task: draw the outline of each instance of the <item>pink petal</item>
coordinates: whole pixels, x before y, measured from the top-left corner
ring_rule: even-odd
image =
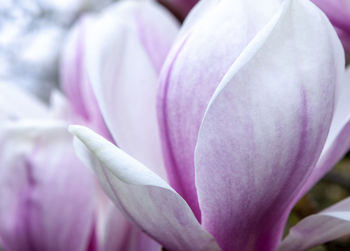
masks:
[[[348,0],[311,0],[323,11],[324,11],[336,29],[345,49],[348,51],[350,50],[350,4]]]
[[[165,177],[156,114],[156,104],[157,74],[177,32],[177,25],[171,16],[162,8],[151,1],[121,1],[100,15],[91,30],[87,46],[87,61],[88,73],[101,110],[107,125],[116,143],[124,150],[157,172],[160,176]]]
[[[78,123],[78,117],[79,117],[100,133],[107,137],[109,136],[109,132],[107,130],[99,108],[97,102],[96,98],[86,74],[86,67],[84,63],[86,55],[85,46],[87,38],[87,34],[94,21],[93,16],[83,16],[71,30],[68,35],[63,50],[61,65],[61,85],[64,92],[67,96],[70,103],[75,114],[70,119]]]
[[[350,147],[350,77],[350,68],[347,68],[343,81],[339,88],[336,103],[335,110],[330,130],[321,156],[310,176],[307,181],[304,185],[297,198],[298,200],[321,179],[327,172],[331,170],[334,166],[346,153]]]
[[[44,121],[31,122],[20,121],[12,123],[1,123],[0,140],[1,144],[0,159],[0,238],[5,250],[19,251],[24,250],[76,250],[86,251],[92,229],[94,204],[93,189],[94,179],[90,172],[84,168],[74,154],[72,147],[72,137],[67,133],[66,124]]]
[[[319,158],[331,124],[336,86],[339,82],[344,62],[343,50],[335,33],[325,16],[307,0],[283,1],[281,10],[257,36],[241,55],[225,76],[211,99],[199,132],[195,158],[196,183],[202,215],[202,224],[216,239],[223,250],[239,250],[244,248],[251,250],[273,250],[279,240],[281,232],[280,226],[285,224],[283,216]]]
[[[197,5],[186,20],[180,38],[175,45],[163,69],[160,80],[161,84],[159,92],[158,112],[163,142],[166,165],[171,184],[189,204],[199,220],[200,213],[194,179],[194,151],[200,125],[210,98],[228,69],[235,61],[242,51],[256,34],[267,22],[279,5],[279,1],[272,0],[263,2],[242,0],[228,1],[215,1],[211,0],[201,2]]]
[[[67,36],[63,51],[61,66],[61,86],[63,90],[68,97],[76,113],[86,119],[90,118],[89,117],[86,101],[84,95],[84,85],[86,85],[86,81],[84,71],[83,62],[82,62],[84,55],[83,46],[86,30],[89,25],[92,21],[91,18],[83,18],[73,27]]]
[[[279,246],[276,251],[284,251],[307,250],[312,247],[337,239],[346,235],[350,234],[350,200],[349,198],[317,214],[309,216],[304,219],[291,229],[288,235]]]
[[[100,216],[99,221],[100,225],[99,232],[100,245],[98,250],[107,251],[125,250],[126,251],[158,251],[161,249],[160,245],[145,234],[141,232],[139,228],[131,224],[117,208],[110,202],[107,206],[106,210],[103,210],[103,214]]]
[[[106,192],[116,205],[127,215],[130,220],[159,242],[166,248],[170,250],[220,250],[215,241],[201,226],[186,203],[165,181],[139,162],[100,136],[96,134],[89,129],[81,126],[71,126],[70,130],[75,136],[75,144],[78,155],[85,164],[93,168]]]

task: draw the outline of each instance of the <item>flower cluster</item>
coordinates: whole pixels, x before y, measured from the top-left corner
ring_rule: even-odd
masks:
[[[62,53],[61,85],[64,95],[55,92],[49,107],[9,86],[0,85],[0,143],[0,245],[7,250],[115,250],[173,250],[234,251],[238,250],[285,251],[305,250],[350,233],[350,198],[304,219],[294,226],[286,237],[282,238],[287,219],[296,202],[330,170],[350,148],[350,71],[345,68],[345,51],[349,50],[350,15],[345,2],[297,0],[201,0],[191,9],[195,1],[160,1],[185,19],[182,24],[164,7],[157,2],[144,0],[122,0],[99,13],[82,17],[70,32]]]

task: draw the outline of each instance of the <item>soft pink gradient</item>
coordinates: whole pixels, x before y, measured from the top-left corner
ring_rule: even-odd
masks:
[[[348,81],[344,73],[344,51],[335,31],[325,15],[312,2],[301,0],[270,1],[242,0],[227,1],[201,0],[191,12],[185,21],[165,61],[159,75],[151,50],[141,42],[139,30],[132,25],[125,25],[122,21],[112,24],[108,16],[102,18],[92,31],[86,57],[87,71],[99,106],[116,145],[83,126],[71,126],[70,130],[75,136],[75,146],[80,159],[94,170],[107,194],[129,219],[169,250],[274,250],[280,243],[286,219],[295,202],[340,159],[350,146],[350,134],[347,134],[350,109],[348,105]],[[160,48],[168,44],[167,36],[174,35],[176,30],[164,11],[156,20],[165,19],[161,22],[146,22],[153,30],[154,43]],[[158,124],[154,119],[157,107]],[[314,238],[311,231],[305,238]],[[120,59],[110,55],[114,51]]]
[[[315,4],[326,14],[330,21],[334,26],[337,31],[338,35],[341,40],[346,51],[349,52],[350,50],[350,2],[347,0],[311,0]]]

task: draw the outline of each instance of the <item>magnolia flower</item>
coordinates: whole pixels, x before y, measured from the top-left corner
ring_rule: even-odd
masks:
[[[328,17],[335,28],[341,40],[346,51],[350,51],[350,4],[348,0],[312,0]],[[160,2],[164,3],[167,6],[175,10],[176,14],[178,14],[181,18],[185,17],[188,12],[198,0],[191,1],[171,0],[161,0]]]
[[[91,196],[94,192],[91,175],[84,175],[86,172],[72,153],[72,148],[69,144],[71,138],[66,132],[65,127],[56,125],[34,126],[29,123],[23,124],[14,124],[1,124],[1,137],[0,137],[2,148],[0,155],[1,159],[0,180],[0,193],[1,197],[0,206],[0,245],[6,250],[88,250],[89,246],[93,244],[91,236],[93,236],[93,200]],[[75,181],[80,180],[78,185]]]
[[[306,0],[271,0],[262,2],[257,0],[203,0],[189,14],[162,68],[159,80],[160,85],[156,87],[158,67],[152,67],[152,54],[146,54],[134,33],[134,27],[118,26],[106,21],[94,27],[88,40],[86,62],[88,75],[107,126],[113,137],[112,143],[82,125],[69,128],[75,136],[76,151],[83,162],[94,169],[107,194],[129,219],[169,250],[295,250],[304,249],[349,233],[348,200],[298,224],[281,245],[281,237],[287,216],[297,200],[317,182],[346,152],[350,145],[349,82],[343,81],[344,53],[336,33],[326,17],[314,4]],[[158,22],[154,27],[153,43],[147,43],[160,51],[164,48],[165,35],[160,36],[159,31],[170,34],[167,22]],[[305,231],[319,225],[335,231]],[[131,60],[137,56],[138,63]]]
[[[350,2],[347,0],[336,0],[338,1],[330,0],[311,0],[322,10],[323,10],[330,20],[330,21],[334,26],[341,40],[346,51],[350,51]]]
[[[13,87],[1,84],[0,100],[8,101],[5,107],[5,102],[1,104],[0,146],[0,246],[7,250],[87,250],[93,245],[94,213],[94,201],[95,181],[93,175],[81,165],[72,152],[71,137],[66,130],[68,121],[54,121],[57,110],[46,107],[37,100]]]
[[[67,40],[62,59],[61,71],[62,88],[69,99],[73,112],[71,121],[81,120],[113,142],[110,132],[104,124],[110,121],[104,115],[97,102],[93,88],[86,73],[85,57],[88,52],[92,52],[86,43],[92,38],[99,39],[96,35],[96,30],[107,32],[105,36],[109,37],[108,32],[120,34],[119,41],[120,45],[125,47],[134,46],[139,50],[132,54],[126,53],[123,59],[123,48],[118,47],[118,52],[112,49],[113,53],[107,52],[100,67],[113,70],[120,70],[122,74],[115,73],[125,84],[134,85],[139,83],[135,81],[142,81],[142,75],[138,76],[128,69],[130,65],[144,67],[143,61],[140,65],[138,53],[142,53],[146,59],[151,61],[148,67],[158,74],[178,30],[178,24],[161,6],[151,1],[122,1],[111,6],[99,15],[83,17],[72,30]],[[104,216],[103,220],[111,229],[102,231],[108,236],[107,247],[100,250],[159,250],[159,245],[133,225],[115,210],[109,210],[108,217]],[[98,40],[103,44],[115,46],[108,40]],[[107,78],[104,83],[108,87],[114,88]],[[156,87],[155,82],[145,83],[144,88],[154,88],[145,84],[152,84]],[[115,62],[119,63],[121,68],[115,68]],[[121,234],[120,224],[125,233]],[[118,221],[118,224],[113,224],[113,221]],[[132,40],[134,44],[130,43],[130,36]],[[166,32],[163,27],[168,28]],[[142,95],[142,88],[139,93]],[[117,218],[113,213],[118,214]],[[165,37],[164,33],[169,33]]]
[[[7,119],[2,118],[0,128],[0,233],[0,246],[7,250],[79,250],[83,251],[152,250],[159,250],[159,245],[129,223],[102,192],[97,184],[92,172],[84,167],[74,154],[72,142],[72,135],[67,132],[67,125],[72,121],[60,119],[57,115],[66,114],[67,110],[50,109],[32,97],[8,85],[1,85],[0,100],[14,100],[18,102],[13,109],[4,108],[0,115],[8,115]],[[29,118],[27,111],[31,112]],[[57,109],[57,104],[52,105]]]
[[[49,107],[32,97],[13,87],[6,85],[0,85],[0,140],[1,144],[0,155],[0,246],[8,250],[65,250],[114,251],[118,250],[141,251],[154,251],[160,249],[160,245],[143,233],[126,219],[100,190],[91,171],[87,169],[78,161],[72,148],[72,137],[67,130],[68,123],[78,123],[86,125],[112,140],[100,111],[89,81],[86,77],[84,64],[85,42],[90,28],[108,23],[109,28],[120,27],[133,28],[131,35],[138,39],[139,49],[153,57],[150,67],[159,71],[177,31],[177,23],[170,17],[164,14],[165,10],[152,2],[144,2],[130,1],[112,6],[100,15],[84,17],[73,29],[69,35],[63,52],[61,72],[62,86],[68,100],[57,92]],[[153,36],[157,31],[152,28],[162,20],[169,30],[169,37],[162,37],[163,48],[155,43],[159,38]],[[137,64],[139,57],[129,57],[130,64]],[[134,78],[134,73],[130,72],[123,77]],[[120,41],[128,46],[127,36]],[[164,30],[159,30],[158,34],[163,34]],[[145,27],[139,25],[146,23]]]

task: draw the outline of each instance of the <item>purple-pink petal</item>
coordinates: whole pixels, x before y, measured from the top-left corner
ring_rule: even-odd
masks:
[[[89,129],[81,126],[71,126],[70,131],[76,136],[74,141],[77,153],[80,158],[85,164],[93,168],[102,186],[106,192],[113,201],[125,214],[131,221],[169,250],[173,250],[216,251],[220,250],[212,236],[202,228],[189,207],[186,203],[165,181],[142,164],[106,140]]]
[[[134,157],[151,168],[163,177],[166,177],[163,162],[160,143],[160,139],[156,114],[156,96],[158,72],[177,33],[178,25],[174,19],[162,7],[151,1],[122,1],[112,6],[98,17],[89,32],[86,63],[89,77],[100,108],[106,123],[117,145]]]
[[[90,82],[87,76],[85,63],[86,53],[85,49],[87,37],[87,33],[94,22],[94,16],[83,16],[71,30],[67,36],[62,55],[61,66],[61,86],[68,100],[68,102],[73,113],[69,118],[71,120],[77,122],[82,119],[91,127],[98,131],[106,137],[109,137],[109,133],[106,127],[94,93],[93,92]]]
[[[312,0],[312,2],[316,4],[328,17],[336,29],[346,51],[350,51],[350,4],[348,0]]]
[[[203,225],[216,239],[223,250],[240,250],[244,247],[249,250],[273,250],[279,241],[282,231],[280,226],[285,224],[283,217],[320,156],[331,124],[336,88],[341,81],[340,77],[344,67],[344,57],[341,45],[331,25],[323,14],[311,3],[302,0],[284,1],[279,12],[246,48],[225,76],[211,99],[200,129],[195,156],[195,174]]]
[[[348,198],[319,213],[307,217],[299,222],[291,229],[289,233],[283,241],[275,251],[284,251],[307,250],[312,247],[337,239],[346,235],[350,234],[350,198]]]
[[[321,156],[307,181],[304,185],[302,190],[299,193],[298,200],[321,179],[327,172],[331,170],[334,166],[346,153],[350,147],[350,101],[349,97],[350,93],[350,67],[346,71],[342,81],[338,88],[338,92],[335,109],[330,130],[323,150]]]
[[[200,212],[194,178],[194,151],[200,124],[209,101],[216,88],[227,71],[250,41],[269,19],[274,14],[273,10],[279,6],[279,2],[273,0],[262,3],[256,3],[256,1],[237,0],[233,1],[216,1],[208,0],[199,3],[189,15],[177,41],[161,73],[158,106],[158,114],[162,136],[164,153],[168,176],[171,184],[190,205],[196,216],[200,221]]]
[[[19,121],[15,122],[2,123],[0,135],[1,148],[0,155],[0,237],[4,250],[51,250],[55,251],[72,250],[83,251],[87,250],[93,228],[94,213],[94,203],[93,190],[94,178],[90,172],[80,164],[72,149],[71,138],[66,129],[66,124],[44,121],[40,123]]]

